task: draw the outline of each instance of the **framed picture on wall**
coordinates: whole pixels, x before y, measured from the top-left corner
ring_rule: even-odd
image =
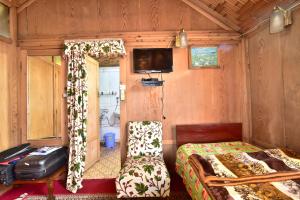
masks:
[[[211,68],[219,68],[219,63],[218,46],[191,46],[189,49],[189,68],[192,69]]]

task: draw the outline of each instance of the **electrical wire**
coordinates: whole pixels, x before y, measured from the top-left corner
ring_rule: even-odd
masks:
[[[298,6],[300,5],[300,1],[299,1],[295,3],[290,7],[288,9],[292,10]]]
[[[116,105],[114,111],[116,112],[119,105],[119,103],[120,97],[116,97]]]
[[[269,21],[271,19],[269,18],[265,19],[264,20],[260,22],[256,25],[250,29],[246,32],[241,34],[240,37],[245,36],[243,35],[248,35],[250,33],[254,31],[258,28],[263,24]]]
[[[252,28],[250,29],[246,32],[241,34],[240,37],[245,36],[243,35],[248,35],[250,33],[254,31],[258,28],[263,24],[269,21],[270,21],[270,17],[267,18],[260,22]],[[297,6],[298,8],[296,9],[300,8],[298,6],[300,5],[300,1],[298,1],[292,5],[285,10],[294,10]]]
[[[162,114],[162,120],[165,120],[166,118],[164,114],[164,94],[165,96],[164,91],[164,84],[163,82],[161,87],[162,91],[161,102],[162,106],[161,110]],[[163,77],[162,73],[160,73],[161,75],[161,81],[163,81]]]

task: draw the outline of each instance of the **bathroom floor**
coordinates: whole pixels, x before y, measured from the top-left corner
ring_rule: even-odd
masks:
[[[119,143],[116,143],[116,145],[114,149],[107,148],[102,145],[100,147],[100,160],[87,170],[84,175],[84,179],[99,179],[116,178],[121,168],[121,162],[120,147]]]

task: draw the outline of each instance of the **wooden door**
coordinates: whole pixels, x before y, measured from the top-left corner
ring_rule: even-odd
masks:
[[[87,57],[86,60],[87,64],[88,88],[88,108],[87,131],[87,148],[86,165],[86,169],[90,168],[93,164],[99,160],[100,156],[100,135],[99,131],[100,127],[99,118],[99,99],[98,92],[99,70],[99,63],[94,59],[90,57]]]

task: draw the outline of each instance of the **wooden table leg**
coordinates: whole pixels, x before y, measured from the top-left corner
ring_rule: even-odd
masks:
[[[47,199],[50,200],[55,200],[54,191],[54,186],[55,180],[57,180],[65,171],[66,173],[66,168],[67,167],[63,166],[50,176],[42,179],[34,180],[18,180],[14,181],[13,185],[15,185],[12,187],[16,187],[17,185],[30,184],[34,184],[41,183],[45,184],[46,183],[48,188],[48,192]]]
[[[47,199],[50,200],[55,200],[54,193],[53,195],[54,191],[54,181],[53,180],[49,180],[47,181],[48,191],[48,195]]]

